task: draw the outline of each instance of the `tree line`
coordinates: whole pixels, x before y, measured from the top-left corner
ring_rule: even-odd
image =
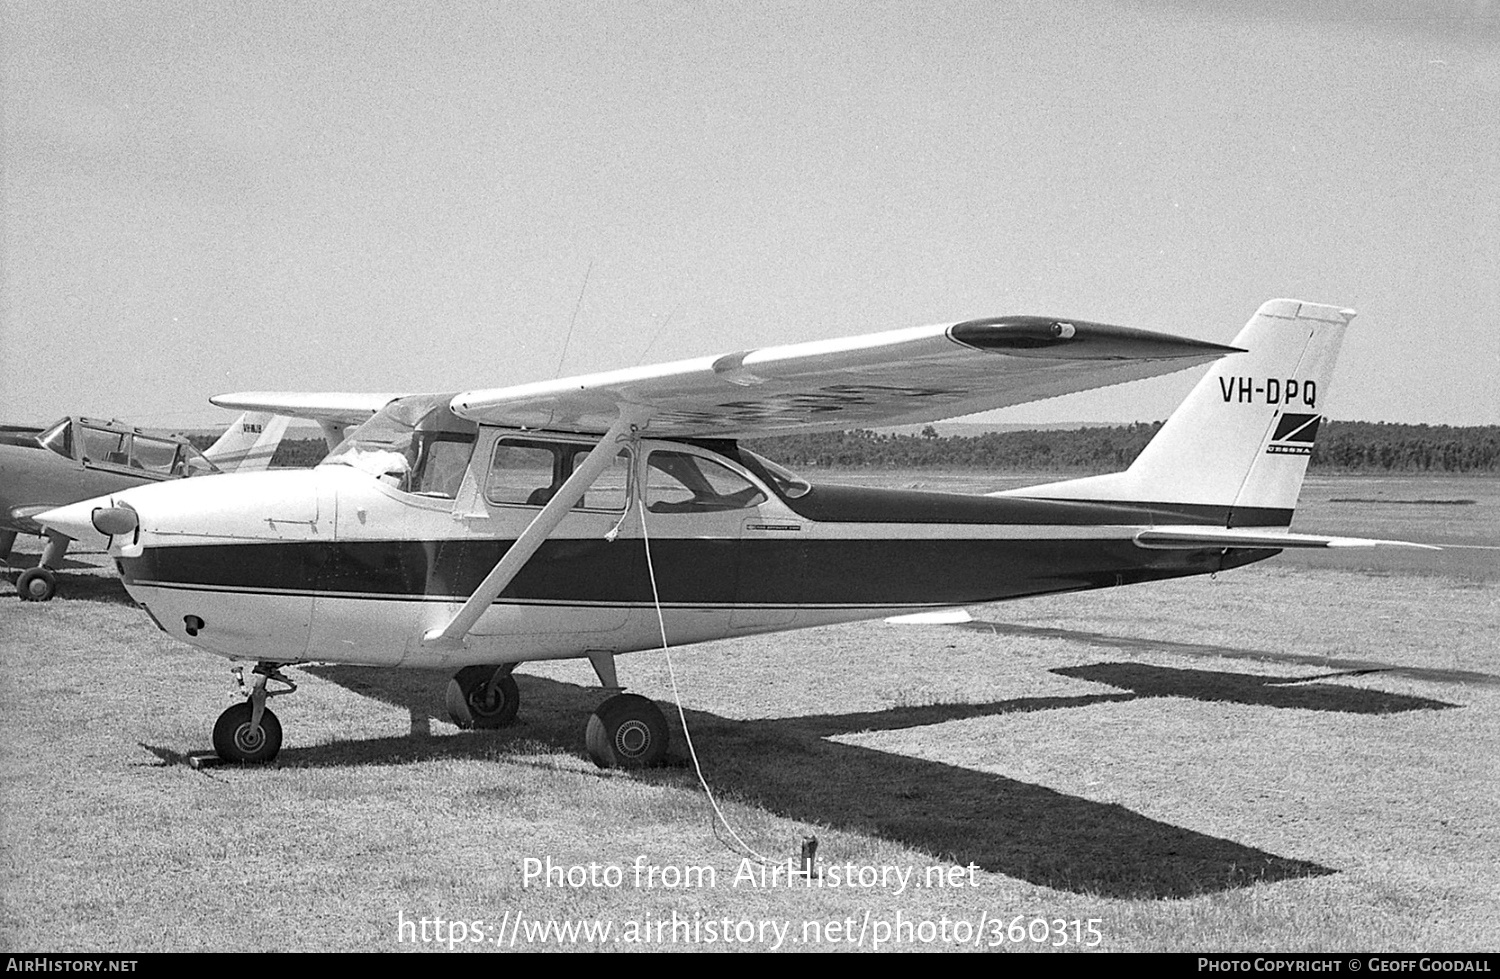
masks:
[[[1126,468],[1159,430],[1163,422],[1058,430],[997,431],[974,436],[939,436],[931,426],[917,435],[887,434],[865,430],[785,436],[744,441],[746,447],[791,467],[981,468],[1026,471],[1079,470],[1106,472]],[[1500,426],[1464,427],[1337,421],[1324,421],[1311,454],[1310,467],[1321,471],[1484,473],[1500,471]]]
[[[971,436],[941,436],[930,426],[918,435],[888,434],[866,430],[844,431],[743,440],[745,447],[794,469],[834,467],[983,469],[1046,472],[1058,470],[1105,472],[1126,468],[1162,426],[1160,422],[1060,430],[1000,431]],[[1490,473],[1500,471],[1500,426],[1463,427],[1339,421],[1324,421],[1311,455],[1311,469],[1336,472],[1403,472]],[[315,465],[326,453],[323,439],[284,439],[272,460],[275,468],[297,468]],[[192,437],[201,449],[212,443],[213,436]]]

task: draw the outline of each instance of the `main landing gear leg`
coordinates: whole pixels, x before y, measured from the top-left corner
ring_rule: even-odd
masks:
[[[24,601],[46,602],[52,599],[56,593],[57,579],[53,569],[60,564],[71,542],[71,538],[55,533],[48,533],[48,542],[45,546],[38,566],[24,571],[18,578],[16,584],[18,595]]]
[[[520,701],[519,689],[512,674],[516,664],[504,664],[499,666],[473,666],[462,669],[450,681],[446,697],[446,704],[450,717],[461,729],[495,729],[514,723]]]
[[[669,732],[664,715],[654,702],[642,696],[623,693],[617,680],[612,653],[590,652],[589,657],[605,691],[611,694],[589,717],[584,739],[591,759],[601,768],[643,768],[659,765],[668,750]],[[446,706],[453,722],[464,729],[495,729],[513,724],[520,704],[519,689],[512,674],[515,664],[469,666],[455,673],[446,692]]]
[[[650,767],[660,764],[666,753],[669,735],[665,717],[654,702],[641,695],[620,693],[612,653],[591,652],[589,658],[605,690],[613,693],[590,715],[585,732],[586,747],[591,758],[598,767],[634,769]]]
[[[257,764],[271,761],[278,753],[282,740],[282,730],[277,716],[266,707],[266,701],[273,696],[289,694],[296,690],[296,684],[280,672],[280,664],[263,662],[254,666],[252,683],[247,687],[243,678],[243,668],[237,666],[233,671],[241,691],[247,697],[246,701],[232,706],[221,714],[214,727],[213,740],[215,751],[225,761],[246,764]],[[267,683],[272,680],[287,686],[285,690],[267,690]]]

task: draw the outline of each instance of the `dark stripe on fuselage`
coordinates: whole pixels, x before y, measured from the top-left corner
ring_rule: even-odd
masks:
[[[1182,523],[1224,527],[1289,527],[1293,513],[1291,509],[1157,502],[1072,501],[1016,497],[995,497],[829,485],[818,485],[801,497],[782,500],[798,514],[821,523],[905,523],[930,524],[1095,526],[1158,523]]]
[[[1290,527],[1295,510],[1288,508],[1253,507],[1165,502],[1137,502],[1105,504],[1089,501],[1084,505],[1120,507],[1134,510],[1138,513],[1149,513],[1154,523],[1173,522],[1209,525],[1233,528],[1274,527]]]
[[[1223,505],[1149,501],[1060,500],[1038,497],[974,495],[822,484],[795,498],[776,492],[780,501],[801,516],[823,523],[853,523],[1101,526],[1160,523],[1198,524],[1225,527],[1290,527],[1293,514],[1292,508],[1235,507]],[[777,490],[777,482],[765,471],[755,453],[741,452],[734,440],[681,440],[731,458],[757,475],[765,484]]]
[[[919,604],[973,604],[1026,595],[1100,587],[1209,572],[1260,560],[1277,552],[1269,550],[1146,551],[1127,539],[768,540],[658,539],[650,547],[663,604],[893,606]],[[467,598],[513,542],[492,540],[281,542],[148,547],[140,557],[119,559],[126,583],[248,591],[401,598],[434,597]],[[557,539],[547,541],[500,596],[500,600],[648,606],[653,601],[643,542],[636,540]]]

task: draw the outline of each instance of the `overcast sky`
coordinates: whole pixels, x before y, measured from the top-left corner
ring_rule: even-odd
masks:
[[[680,357],[989,315],[1040,312],[1229,341],[1262,300],[1285,296],[1358,308],[1328,401],[1333,418],[1500,425],[1500,3],[901,2],[180,2],[0,0],[3,306],[0,310],[0,421],[41,423],[72,412],[182,427],[229,417],[206,403],[209,394],[248,389],[433,391],[496,386]],[[1166,417],[1196,374],[1006,411],[1001,421],[1133,421]]]

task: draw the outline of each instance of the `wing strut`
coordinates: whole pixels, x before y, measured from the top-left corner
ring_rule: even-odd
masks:
[[[509,584],[618,453],[620,441],[649,417],[650,410],[631,405],[621,405],[619,417],[508,550],[446,626],[430,630],[424,635],[423,642],[428,645],[461,643],[483,613]]]

